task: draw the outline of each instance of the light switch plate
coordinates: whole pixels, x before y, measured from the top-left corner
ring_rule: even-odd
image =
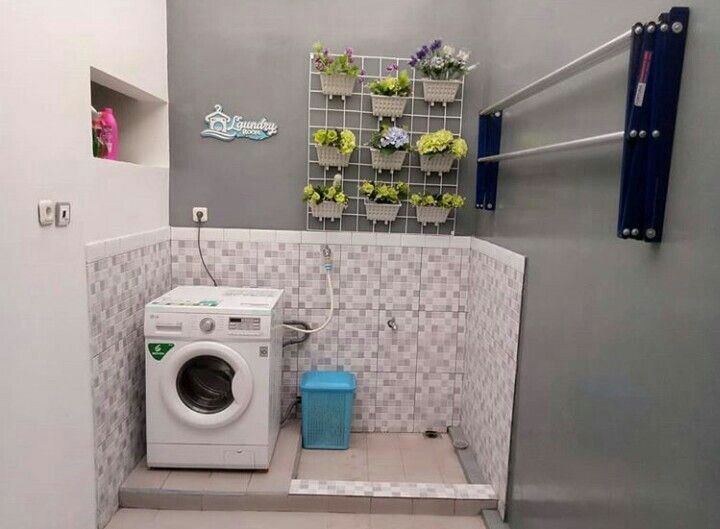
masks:
[[[38,203],[38,221],[41,226],[49,226],[53,224],[55,217],[55,202],[51,200],[40,200]]]
[[[71,216],[71,206],[69,202],[57,202],[55,209],[55,225],[59,227],[64,227],[69,225]]]
[[[204,223],[208,221],[208,208],[206,207],[193,207],[192,210],[192,214],[193,220],[194,222],[198,222],[198,218],[197,213],[201,211],[203,215],[201,220],[200,218],[200,222]]]

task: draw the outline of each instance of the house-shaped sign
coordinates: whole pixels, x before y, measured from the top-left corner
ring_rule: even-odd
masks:
[[[231,141],[237,138],[243,138],[253,140],[264,140],[278,133],[278,128],[276,123],[269,121],[264,117],[262,119],[253,121],[246,120],[241,116],[236,115],[231,117],[224,113],[221,105],[215,103],[214,108],[216,109],[205,117],[207,128],[201,132],[201,136],[219,139],[225,141]]]

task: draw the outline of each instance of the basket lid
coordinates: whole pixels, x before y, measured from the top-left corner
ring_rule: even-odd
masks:
[[[304,373],[301,378],[301,390],[345,391],[354,391],[356,388],[356,377],[353,373],[338,371],[310,371]]]

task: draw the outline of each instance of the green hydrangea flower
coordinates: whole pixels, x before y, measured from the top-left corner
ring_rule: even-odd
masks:
[[[333,129],[329,129],[331,130],[327,130],[326,141],[327,144],[331,145],[338,141],[338,132]]]
[[[305,199],[307,199],[311,198],[314,192],[315,192],[313,186],[309,185],[308,185],[303,188],[303,195]]]
[[[335,201],[338,203],[345,204],[348,202],[348,198],[343,192],[339,192],[335,197]]]
[[[436,132],[425,134],[417,141],[416,146],[420,155],[430,155],[444,152],[453,147],[454,137],[452,133],[445,129],[441,129]]]

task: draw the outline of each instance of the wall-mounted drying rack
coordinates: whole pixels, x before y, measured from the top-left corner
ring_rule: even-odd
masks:
[[[661,241],[675,122],[689,15],[689,9],[685,7],[674,7],[667,13],[661,13],[657,22],[637,23],[631,29],[480,111],[479,122],[477,177],[476,188],[476,209],[494,210],[496,206],[497,178],[500,161],[609,143],[623,142],[623,158],[617,236],[654,242]],[[513,105],[564,81],[630,48],[625,126],[625,130],[500,154],[500,145],[503,111]]]

